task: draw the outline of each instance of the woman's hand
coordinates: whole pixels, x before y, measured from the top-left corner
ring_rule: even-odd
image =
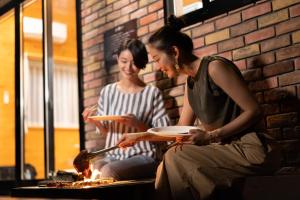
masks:
[[[147,133],[127,133],[123,134],[123,135],[121,139],[118,143],[118,145],[120,148],[124,148],[132,146],[137,142],[143,137],[147,135]]]
[[[107,128],[100,122],[96,120],[89,118],[89,116],[91,116],[95,111],[96,110],[92,107],[90,108],[86,108],[82,113],[83,118],[86,123],[91,123],[95,124],[95,125],[100,131],[100,133],[106,134],[107,132]]]
[[[92,119],[88,118],[96,111],[92,108],[87,108],[82,112],[82,116],[84,120],[84,122],[89,123],[95,123],[96,121]]]
[[[211,140],[211,138],[210,134],[203,130],[199,129],[192,129],[188,132],[191,134],[192,134],[189,138],[189,143],[191,144],[200,145],[198,146],[206,145],[210,144]]]

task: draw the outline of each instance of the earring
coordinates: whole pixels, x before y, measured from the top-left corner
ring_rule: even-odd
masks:
[[[179,72],[180,68],[177,60],[176,59],[174,67],[176,71],[176,74],[179,75]]]
[[[176,60],[175,66],[174,66],[177,71],[179,70],[179,66],[177,61]]]

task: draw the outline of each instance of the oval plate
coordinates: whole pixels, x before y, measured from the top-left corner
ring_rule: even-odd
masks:
[[[167,137],[172,137],[185,136],[189,136],[192,134],[189,134],[189,130],[194,129],[199,129],[198,127],[194,126],[168,126],[164,127],[158,127],[149,129],[147,132],[160,136]]]

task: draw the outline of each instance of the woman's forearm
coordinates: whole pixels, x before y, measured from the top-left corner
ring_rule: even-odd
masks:
[[[173,141],[176,139],[173,137],[164,137],[153,134],[153,133],[144,132],[142,133],[131,133],[133,134],[137,134],[137,141],[146,141],[144,140],[151,141]]]
[[[213,135],[211,137],[217,140],[221,140],[231,136],[237,134],[250,127],[254,125],[253,124],[259,120],[261,116],[261,112],[260,109],[256,109],[258,110],[248,111],[246,111],[242,113],[235,119],[229,123],[215,130],[208,132]]]

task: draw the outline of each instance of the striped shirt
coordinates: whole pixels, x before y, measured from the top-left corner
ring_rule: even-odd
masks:
[[[106,86],[101,90],[98,105],[98,115],[120,115],[133,114],[137,119],[141,121],[149,127],[160,127],[169,125],[170,121],[165,109],[162,95],[159,89],[153,86],[147,85],[142,91],[135,93],[125,93],[117,88],[117,82]],[[124,149],[119,148],[112,151],[108,152],[106,156],[121,160],[137,155],[143,155],[155,158],[155,145],[148,141],[139,141],[134,146]],[[116,145],[121,138],[123,133],[137,132],[138,131],[135,127],[131,127],[115,121],[106,121],[104,124],[108,129],[105,146],[107,148]]]

